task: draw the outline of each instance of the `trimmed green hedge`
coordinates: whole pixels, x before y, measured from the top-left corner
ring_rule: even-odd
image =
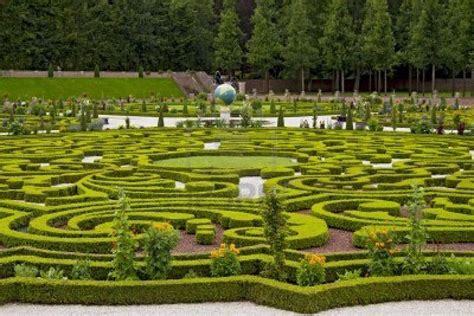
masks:
[[[306,288],[286,284],[275,281],[252,276],[239,276],[226,278],[139,282],[55,281],[35,279],[15,278],[0,280],[0,303],[66,304],[99,305],[169,304],[185,303],[247,301],[300,313],[314,313],[338,307],[408,300],[470,299],[474,299],[474,277],[458,276],[415,276],[372,278],[337,283]]]

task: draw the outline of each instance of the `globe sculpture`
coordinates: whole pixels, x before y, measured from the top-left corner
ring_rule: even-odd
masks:
[[[236,97],[236,90],[229,84],[222,84],[217,87],[214,94],[216,98],[222,100],[225,104],[226,105],[230,105],[235,101]]]

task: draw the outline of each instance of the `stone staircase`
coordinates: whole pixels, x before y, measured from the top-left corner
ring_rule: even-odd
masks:
[[[213,78],[204,72],[173,72],[172,75],[173,80],[177,83],[178,87],[187,95],[196,95],[200,93],[210,93],[214,84]]]

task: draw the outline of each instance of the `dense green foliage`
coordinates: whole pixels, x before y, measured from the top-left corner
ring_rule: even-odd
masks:
[[[344,90],[344,78],[354,76],[356,80],[355,89],[358,90],[361,76],[368,74],[377,84],[370,87],[380,91],[385,89],[385,77],[391,78],[393,70],[406,71],[406,66],[410,67],[410,82],[416,68],[418,82],[425,71],[431,69],[431,78],[436,79],[436,71],[447,70],[455,77],[462,71],[464,77],[472,65],[474,27],[472,26],[474,5],[470,0],[443,1],[437,0],[381,0],[359,1],[326,0],[312,1],[305,0],[289,1],[261,0],[254,3],[247,0],[203,1],[179,0],[64,1],[18,0],[9,2],[0,12],[0,69],[30,69],[55,70],[59,67],[65,70],[138,70],[141,66],[145,71],[170,70],[206,70],[221,69],[228,72],[240,69],[247,73],[248,63],[254,76],[295,77],[313,77],[326,78],[334,76],[335,90]]]
[[[195,1],[184,0],[176,1],[167,0],[101,1],[38,1],[21,0],[10,2],[0,13],[0,56],[1,54],[0,69],[45,69],[52,63],[54,70],[58,66],[65,70],[75,69],[82,70],[93,70],[97,64],[102,70],[138,70],[140,65],[147,71],[165,70],[209,69],[211,60],[212,33],[214,28],[214,18],[211,0]]]

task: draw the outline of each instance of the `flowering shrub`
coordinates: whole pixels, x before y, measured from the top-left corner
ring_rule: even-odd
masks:
[[[112,237],[116,237],[116,242],[114,242],[112,251],[114,256],[112,263],[112,270],[109,275],[109,276],[118,281],[125,280],[133,280],[137,279],[135,264],[135,251],[136,245],[132,235],[131,229],[128,220],[127,211],[129,211],[130,207],[128,199],[123,190],[119,190],[119,208],[115,213],[114,217]]]
[[[385,228],[384,229],[380,229],[369,232],[369,236],[367,244],[369,252],[369,271],[371,275],[376,276],[389,276],[394,274],[395,270],[395,264],[393,259],[393,255],[395,254],[397,243],[396,245],[395,238],[393,232]]]
[[[325,280],[326,275],[324,266],[326,261],[326,257],[313,254],[307,254],[300,264],[297,271],[297,284],[301,286],[312,286],[323,283]]]
[[[225,244],[221,244],[219,249],[211,252],[211,275],[214,277],[225,277],[230,276],[239,275],[241,271],[241,267],[240,263],[238,259],[238,255],[240,252],[238,248],[236,248],[234,244],[230,244],[229,246]]]
[[[423,253],[423,249],[429,237],[427,233],[422,220],[423,214],[423,208],[425,207],[424,192],[423,188],[419,188],[415,187],[408,206],[409,214],[409,233],[405,238],[409,241],[403,266],[403,273],[408,274],[418,274],[424,269],[426,264]]]
[[[145,259],[146,273],[150,279],[165,279],[171,267],[172,256],[171,252],[177,245],[179,241],[179,236],[173,226],[167,223],[157,223],[149,228],[144,237],[144,250],[146,255]]]

